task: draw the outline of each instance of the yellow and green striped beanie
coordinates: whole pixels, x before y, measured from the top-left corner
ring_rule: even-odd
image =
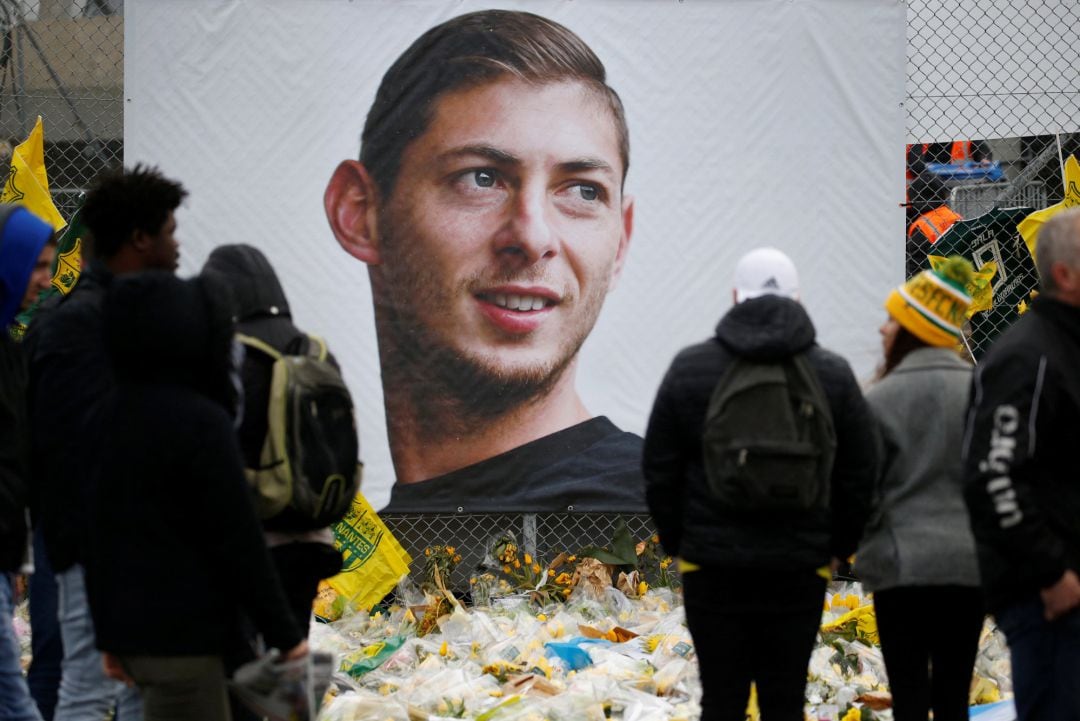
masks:
[[[891,292],[885,303],[885,308],[904,328],[929,345],[943,347],[954,346],[960,338],[971,298],[966,289],[974,274],[972,264],[961,256],[951,256],[936,270],[924,270]]]

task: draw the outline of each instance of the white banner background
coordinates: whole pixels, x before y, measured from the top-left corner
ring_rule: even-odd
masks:
[[[870,375],[880,353],[877,328],[884,318],[882,300],[903,275],[905,5],[897,0],[756,0],[479,2],[342,0],[128,0],[125,9],[125,164],[155,163],[192,192],[178,216],[182,274],[196,274],[214,245],[243,242],[259,246],[276,266],[299,327],[327,338],[355,395],[365,467],[364,492],[377,509],[386,502],[393,479],[386,438],[370,289],[365,266],[339,249],[322,212],[323,189],[339,160],[358,157],[360,131],[380,79],[391,62],[425,29],[464,12],[495,6],[528,10],[552,18],[580,34],[607,66],[610,84],[625,101],[631,135],[631,162],[626,191],[636,197],[635,228],[625,271],[582,352],[577,386],[590,410],[633,432],[642,433],[659,380],[677,349],[708,336],[730,304],[732,267],[742,252],[771,244],[792,255],[801,272],[804,302],[816,323],[821,343],[847,356],[862,379]]]

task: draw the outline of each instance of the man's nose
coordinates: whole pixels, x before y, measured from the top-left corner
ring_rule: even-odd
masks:
[[[509,216],[495,239],[495,251],[500,257],[515,258],[524,265],[531,265],[542,259],[554,257],[557,252],[558,243],[557,234],[551,223],[551,213],[546,192],[541,189],[531,189],[525,186],[514,196],[509,208]]]

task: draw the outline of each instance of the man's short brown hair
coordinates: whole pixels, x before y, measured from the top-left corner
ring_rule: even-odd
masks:
[[[617,94],[606,83],[606,71],[600,59],[578,36],[560,24],[531,13],[517,11],[489,10],[460,15],[425,32],[400,56],[383,77],[363,130],[360,158],[385,198],[392,194],[404,149],[427,130],[437,99],[448,93],[482,85],[505,75],[536,84],[564,81],[579,81],[593,88],[608,104],[615,124],[624,180],[629,164],[629,136],[622,104]]]

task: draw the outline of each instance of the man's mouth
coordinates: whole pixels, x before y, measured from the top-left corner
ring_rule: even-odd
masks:
[[[499,293],[481,294],[481,298],[501,308],[520,312],[537,311],[554,304],[556,301],[536,295]]]

